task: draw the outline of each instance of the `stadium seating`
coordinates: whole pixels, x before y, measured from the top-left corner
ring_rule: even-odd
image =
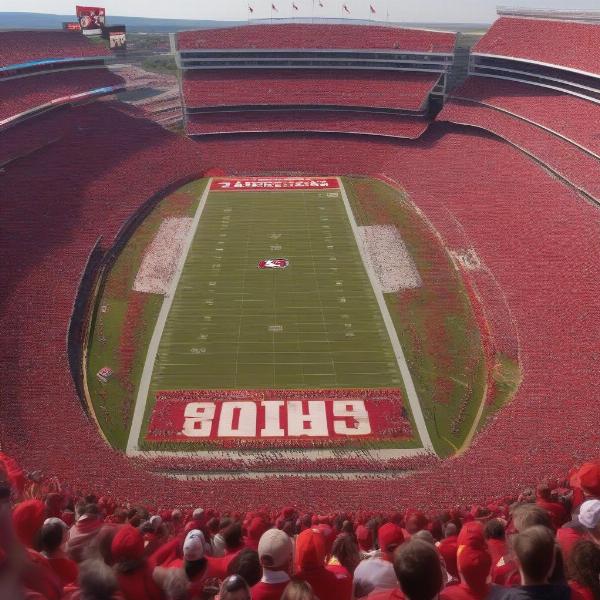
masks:
[[[487,55],[528,60],[572,69],[600,76],[600,27],[596,24],[546,19],[507,17],[500,17],[492,26],[479,42],[473,47],[472,52],[478,55]]]
[[[398,116],[392,114],[351,111],[320,111],[316,110],[296,111],[274,110],[270,111],[221,112],[193,114],[188,116],[186,130],[189,135],[259,132],[309,132],[363,134],[416,139],[428,128],[429,120]]]
[[[104,68],[97,69],[78,69],[4,80],[0,80],[0,125],[18,115],[49,104],[60,104],[71,101],[70,96],[81,94],[102,88],[123,88],[125,83],[123,79]]]
[[[429,94],[439,79],[439,74],[431,73],[352,70],[319,70],[301,69],[279,70],[268,69],[199,70],[186,72],[183,81],[183,94],[186,107],[191,108],[218,106],[286,105],[347,106],[400,109],[410,111],[418,111],[424,108]]]
[[[103,45],[92,43],[78,32],[60,31],[6,31],[0,33],[0,68],[36,61],[50,59],[70,59],[112,56],[111,52]]]
[[[473,100],[511,114],[548,129],[580,145],[600,156],[600,126],[598,120],[599,104],[568,94],[542,87],[506,80],[483,77],[470,77],[460,86],[452,91],[451,96]]]
[[[286,24],[253,25],[250,29],[245,26],[220,29],[208,29],[182,32],[178,34],[178,50],[211,49],[258,49],[281,48],[342,49],[372,49],[389,50],[393,49],[426,53],[449,53],[453,51],[456,38],[454,33],[439,32],[395,27],[373,26],[368,27],[353,25],[329,24]]]
[[[201,137],[197,143],[181,140],[155,126],[100,105],[60,111],[50,118],[63,119],[64,137],[47,148],[8,164],[0,181],[3,225],[1,275],[8,291],[0,306],[0,327],[13,343],[2,347],[0,361],[7,376],[3,382],[0,425],[4,447],[30,469],[38,468],[83,489],[93,479],[97,493],[185,506],[195,504],[199,498],[224,501],[231,510],[270,505],[273,500],[323,510],[339,505],[340,497],[349,506],[386,511],[391,497],[398,506],[441,507],[449,496],[459,502],[477,502],[515,491],[536,481],[542,471],[557,477],[594,450],[600,407],[591,401],[600,391],[593,361],[600,319],[594,303],[600,292],[600,266],[595,256],[600,240],[596,209],[510,146],[477,131],[458,131],[451,125],[435,124],[416,142],[357,136],[249,135],[232,138]],[[507,318],[517,332],[524,380],[515,399],[477,439],[468,452],[448,463],[425,464],[418,474],[386,481],[386,495],[376,494],[368,477],[326,485],[327,478],[277,477],[265,481],[219,479],[161,485],[162,477],[148,473],[148,458],[127,459],[107,448],[80,407],[67,366],[64,334],[87,253],[101,234],[107,247],[123,221],[153,194],[175,180],[189,178],[211,164],[231,173],[259,174],[264,172],[359,173],[378,175],[406,188],[412,199],[442,234],[449,230],[448,215],[460,225],[463,237],[456,236],[450,248],[473,247],[496,285],[479,285],[479,275],[473,280],[485,310],[495,304],[499,288],[511,308]],[[503,321],[491,320],[492,338],[501,339]],[[308,471],[311,464],[300,458],[300,466],[282,463],[289,470]],[[50,115],[36,119],[41,125]]]
[[[519,148],[530,154],[578,188],[595,198],[600,200],[600,159],[585,153],[577,146],[535,125],[506,113],[481,104],[454,99],[447,103],[437,118],[459,124],[476,126],[491,132],[505,139]]]

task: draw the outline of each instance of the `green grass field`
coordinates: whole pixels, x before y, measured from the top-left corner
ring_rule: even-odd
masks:
[[[158,391],[192,389],[299,389],[391,387],[405,389],[377,300],[363,264],[340,191],[210,192],[164,326],[152,372],[138,444],[141,449],[186,450],[214,447],[210,444],[143,441]],[[376,180],[364,178],[343,178],[354,216],[359,225],[392,224],[397,228],[422,278],[422,287],[383,296],[403,348],[433,446],[440,456],[450,455],[464,444],[485,392],[486,367],[477,324],[459,272],[453,266],[451,258],[404,193]],[[132,414],[149,345],[164,297],[131,290],[145,252],[164,218],[194,215],[207,180],[191,183],[160,202],[127,243],[102,287],[91,328],[87,369],[90,398],[99,423],[109,442],[124,450],[131,427]],[[493,405],[485,408],[479,427],[512,396],[518,385],[518,364],[500,359],[492,372],[496,387]],[[414,439],[356,441],[352,446],[412,448],[421,446],[408,403],[404,404],[413,427]],[[290,265],[284,270],[258,269],[259,260],[286,257]],[[95,375],[102,366],[111,366],[116,374],[107,385],[97,381]]]
[[[386,328],[354,237],[339,191],[270,191],[266,192],[213,192],[209,195],[185,265],[161,339],[147,400],[146,422],[149,418],[157,390],[190,389],[278,389],[402,387],[402,380]],[[259,260],[285,257],[289,262],[287,269],[258,269]]]

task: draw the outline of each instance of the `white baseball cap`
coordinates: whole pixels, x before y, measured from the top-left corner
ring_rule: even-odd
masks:
[[[188,533],[184,541],[183,550],[184,559],[188,561],[197,561],[204,557],[205,547],[205,540],[202,531],[195,529]]]
[[[586,501],[581,505],[578,520],[582,526],[588,529],[595,529],[600,523],[600,500],[595,499]]]
[[[258,553],[261,564],[267,568],[279,568],[285,566],[291,558],[293,553],[293,547],[292,542],[288,535],[282,531],[277,529],[269,529],[261,536],[258,546]]]

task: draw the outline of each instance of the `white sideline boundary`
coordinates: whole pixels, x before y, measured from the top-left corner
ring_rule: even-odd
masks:
[[[363,263],[369,278],[379,306],[394,352],[404,383],[408,400],[423,447],[430,452],[435,452],[432,444],[409,368],[401,345],[379,283],[378,279],[366,250],[361,242],[360,232],[344,187],[341,178],[337,177],[339,186],[347,213]]]
[[[233,456],[247,460],[258,459],[274,451],[283,457],[286,452],[276,448],[269,451],[208,451],[204,450],[183,452],[169,451],[149,451],[139,450],[139,440],[147,404],[147,399],[156,357],[168,315],[192,244],[211,188],[212,178],[210,178],[202,195],[188,234],[185,245],[169,290],[164,299],[148,349],[137,395],[126,450],[127,455],[143,458],[164,457],[193,458],[229,458]],[[345,208],[362,261],[368,276],[390,339],[394,354],[402,376],[408,400],[422,446],[417,448],[367,449],[370,458],[388,459],[432,454],[436,454],[430,438],[421,407],[407,363],[390,314],[373,267],[361,241],[360,233],[342,181],[338,176],[337,180]],[[323,458],[337,458],[345,454],[349,456],[359,456],[365,451],[360,449],[345,450],[339,449],[303,449],[290,452],[289,458],[299,458],[317,460]]]
[[[137,450],[147,403],[147,399],[156,357],[168,315],[170,311],[179,282],[203,211],[211,188],[212,178],[209,178],[193,218],[191,226],[185,241],[185,244],[168,292],[165,296],[157,320],[149,346],[139,386],[127,444],[126,453],[130,455]]]

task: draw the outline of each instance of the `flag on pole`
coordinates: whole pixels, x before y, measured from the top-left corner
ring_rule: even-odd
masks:
[[[254,12],[254,8],[250,5],[248,5],[248,9],[249,13],[253,14],[252,13]]]
[[[298,11],[299,9],[297,5],[293,2],[292,1],[292,6],[294,10]]]
[[[323,0],[319,0],[319,5],[322,9],[324,6],[324,5],[322,1]]]
[[[278,12],[278,9],[275,4],[272,4],[271,7],[272,10],[276,12]]]
[[[343,9],[346,13],[350,14],[350,11],[347,5],[348,4],[343,4]]]
[[[376,10],[373,5],[370,5],[370,13],[372,14],[376,14]]]

